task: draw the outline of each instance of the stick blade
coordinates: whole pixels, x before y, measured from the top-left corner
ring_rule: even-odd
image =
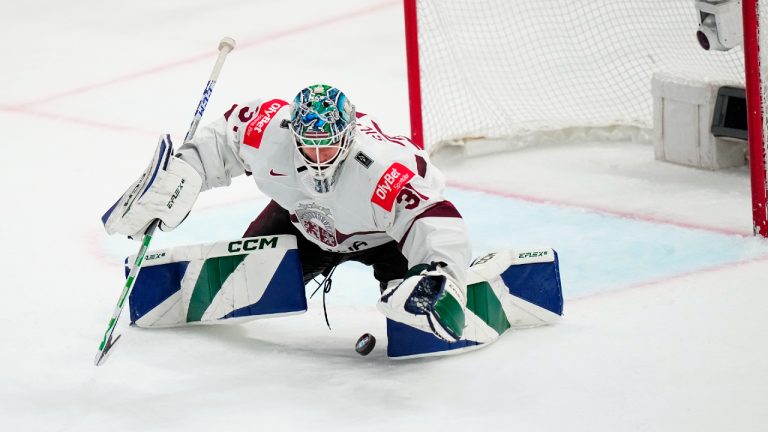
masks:
[[[110,335],[103,349],[98,350],[94,362],[95,366],[100,366],[104,364],[107,360],[112,351],[112,348],[117,342],[120,339],[121,335],[117,335],[117,337],[113,340],[111,335]]]

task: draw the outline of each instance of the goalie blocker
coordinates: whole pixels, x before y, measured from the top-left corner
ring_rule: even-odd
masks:
[[[144,172],[108,210],[102,217],[102,221],[108,234],[120,233],[140,240],[155,219],[160,220],[159,228],[164,231],[170,231],[177,227],[188,215],[200,192],[202,185],[202,179],[196,170],[182,159],[173,156],[173,147],[170,136],[166,134],[161,136],[150,163]]]
[[[152,328],[181,326],[193,324],[231,323],[301,313],[308,309],[295,236],[277,235],[152,251],[145,256],[144,267],[129,298],[131,323],[139,327]],[[549,249],[495,251],[475,260],[470,267],[463,335],[458,341],[448,342],[431,333],[387,319],[388,356],[397,359],[454,354],[487,346],[510,329],[521,329],[549,324],[562,316],[563,300],[556,251]],[[128,257],[125,262],[132,262],[135,257]]]

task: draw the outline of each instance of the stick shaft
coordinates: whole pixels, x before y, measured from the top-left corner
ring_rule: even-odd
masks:
[[[220,45],[219,54],[206,86],[186,135],[184,141],[185,142],[191,139],[194,135],[207,105],[209,99],[214,87],[226,57],[233,48],[231,45]]]
[[[143,237],[139,251],[129,273],[118,301],[98,349],[95,361],[96,366],[104,364],[112,346],[118,340],[119,334],[113,341],[112,336],[126,300],[132,289],[141,269],[142,263],[147,251],[154,232],[158,226],[160,221],[156,219],[150,224]],[[184,142],[190,140],[194,135],[204,112],[226,57],[234,47],[234,41],[229,38],[224,38],[219,45],[219,54],[195,113],[185,138]]]

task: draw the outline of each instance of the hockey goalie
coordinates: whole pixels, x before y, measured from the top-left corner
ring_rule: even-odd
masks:
[[[543,325],[562,315],[562,298],[556,253],[552,249],[508,250],[491,253],[472,261],[468,232],[458,209],[443,194],[445,180],[426,153],[404,136],[387,134],[372,117],[357,111],[345,94],[335,87],[319,83],[302,89],[290,103],[280,99],[258,100],[232,106],[221,118],[202,129],[174,153],[169,135],[162,137],[150,166],[102,218],[107,232],[139,238],[155,219],[166,232],[178,226],[192,209],[199,192],[229,185],[234,177],[248,174],[271,200],[245,230],[242,239],[149,252],[129,300],[132,323],[142,327],[165,327],[199,323],[230,322],[303,312],[307,308],[304,285],[319,277],[324,290],[329,289],[334,268],[345,261],[356,261],[371,267],[380,295],[377,308],[388,320],[388,355],[395,358],[455,353],[489,344],[510,328]]]

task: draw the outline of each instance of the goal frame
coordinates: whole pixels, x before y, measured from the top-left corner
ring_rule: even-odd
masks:
[[[760,71],[759,32],[759,15],[758,0],[742,0],[742,7],[744,39],[746,96],[748,114],[747,118],[752,206],[753,234],[768,238],[768,186],[766,182],[766,160],[763,128],[764,122],[764,115]],[[419,57],[417,0],[403,0],[409,103],[411,137],[413,142],[421,148],[425,148],[422,111],[421,82]]]
[[[768,186],[766,182],[766,165],[764,137],[763,131],[764,119],[763,101],[761,89],[758,0],[742,0],[742,10],[744,38],[745,75],[747,111],[748,143],[751,179],[753,223],[753,234],[768,238],[768,210],[766,206],[768,202]]]

